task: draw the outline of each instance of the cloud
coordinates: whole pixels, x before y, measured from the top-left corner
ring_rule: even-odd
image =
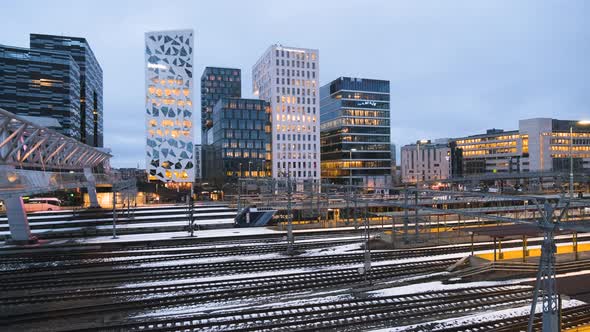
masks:
[[[392,139],[399,146],[423,138],[451,137],[479,133],[489,127],[516,129],[519,119],[537,116],[574,119],[588,117],[590,106],[586,91],[590,74],[590,22],[587,18],[590,3],[584,0],[562,1],[433,1],[354,1],[350,0],[281,2],[277,1],[112,1],[90,2],[54,0],[50,2],[24,1],[5,3],[0,14],[1,44],[28,47],[28,33],[36,32],[87,37],[104,71],[104,92],[105,141],[114,150],[114,166],[136,166],[138,161],[144,162],[144,78],[143,35],[146,31],[180,28],[195,28],[195,78],[199,78],[204,66],[228,66],[242,68],[243,97],[251,97],[251,68],[260,55],[273,43],[320,49],[320,83],[324,84],[340,76],[356,76],[391,80],[391,109]],[[199,100],[199,83],[197,79],[195,100]]]

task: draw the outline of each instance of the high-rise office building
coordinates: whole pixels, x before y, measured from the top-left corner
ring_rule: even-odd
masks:
[[[370,79],[341,77],[321,87],[320,92],[321,102],[321,162],[322,178],[334,183],[361,185],[368,187],[385,187],[391,183],[392,164],[390,134],[390,92],[389,81]]]
[[[221,98],[213,109],[213,126],[209,131],[210,155],[206,160],[206,169],[207,181],[220,185],[245,177],[264,177],[270,175],[271,163],[271,130],[270,107],[268,102],[259,99]]]
[[[145,84],[146,98],[146,129],[147,133],[146,150],[146,166],[150,179],[168,182],[195,182],[193,129],[193,30],[179,30],[177,31],[147,32],[145,38],[146,80]]]
[[[201,140],[202,144],[207,144],[207,135],[206,131],[213,126],[212,116],[213,108],[219,100],[224,97],[233,98],[241,98],[241,70],[234,68],[206,67],[201,77]]]
[[[271,45],[253,67],[253,91],[259,98],[270,102],[272,118],[272,178],[286,177],[288,171],[293,179],[311,179],[320,180],[319,111],[319,51],[314,49],[295,48],[278,45]]]
[[[0,45],[0,107],[19,115],[39,117],[48,117],[58,120],[61,127],[57,131],[90,145],[103,147],[102,71],[87,41],[83,38],[34,34],[30,34],[30,49]]]
[[[30,47],[34,49],[64,52],[70,54],[79,67],[80,80],[80,125],[81,141],[89,145],[103,147],[103,72],[93,52],[85,38],[37,34],[30,34]]]

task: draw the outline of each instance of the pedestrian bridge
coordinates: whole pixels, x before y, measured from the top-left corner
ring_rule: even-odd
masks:
[[[96,184],[111,184],[117,181],[111,171],[109,163],[111,155],[105,150],[87,145],[0,108],[0,200],[5,202],[12,241],[19,243],[31,242],[35,240],[31,235],[27,217],[24,207],[22,196],[31,195],[63,189],[86,188],[90,198],[91,206],[98,207],[98,202],[96,196]]]

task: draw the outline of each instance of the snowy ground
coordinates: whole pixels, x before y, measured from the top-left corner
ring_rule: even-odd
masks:
[[[157,222],[157,220],[167,220],[170,218],[188,218],[186,213],[180,214],[172,214],[152,216],[135,216],[132,218],[127,218],[122,214],[118,216],[117,221],[120,222],[132,222],[146,220],[155,221],[151,223],[140,223],[140,225],[171,225],[172,222],[168,221]],[[30,221],[29,225],[42,226],[51,225],[49,226],[65,225],[75,223],[89,224],[91,226],[99,223],[106,224],[110,223],[114,219],[110,218],[84,219],[80,220],[58,221]],[[216,216],[235,217],[236,213],[231,211],[229,212],[199,212],[192,214],[196,217],[209,217]],[[182,223],[186,224],[186,221],[177,221]],[[203,220],[195,220],[199,222]]]
[[[312,294],[294,293],[283,296],[281,301],[274,298],[270,304],[267,300],[255,298],[225,302],[216,302],[187,306],[177,306],[159,310],[149,310],[133,317],[180,316],[187,314],[221,312],[238,309],[250,309],[255,305],[257,309],[281,307],[291,305],[307,305],[352,298],[349,285],[329,291],[317,292]],[[477,287],[508,286],[514,288],[529,288],[521,283],[530,282],[535,278],[525,278],[501,281],[469,282],[444,284],[440,281],[431,281],[436,277],[447,276],[448,272],[433,273],[394,279],[376,283],[381,289],[365,291],[368,297],[380,297],[404,295]],[[246,273],[208,277],[191,278],[121,284],[118,288],[125,288],[145,286],[188,285],[196,283],[240,279],[246,280],[254,278],[320,271],[329,271],[362,267],[363,262],[353,264],[303,268],[252,273]],[[461,317],[423,323],[422,324],[375,330],[380,332],[411,330],[428,323],[430,328],[439,329],[501,319],[510,317],[528,315],[530,307],[519,304],[513,308],[502,310],[482,307],[479,313],[466,313]],[[335,242],[332,247],[311,249],[303,253],[301,257],[327,256],[351,253],[361,253],[360,236],[339,237],[330,231],[355,230],[354,226],[344,228],[322,229],[325,233],[324,238],[296,240],[296,243]],[[67,244],[98,244],[119,242],[152,241],[189,238],[186,231],[145,234],[122,235],[116,239],[106,236],[81,239],[48,241],[52,245]],[[134,264],[138,267],[154,267],[210,263],[230,261],[252,261],[266,259],[280,259],[285,257],[283,253],[260,254],[188,259],[180,259]],[[195,231],[195,239],[211,238],[223,241],[228,236],[283,235],[287,233],[268,228],[255,227]],[[373,262],[372,266],[394,265],[450,259],[460,259],[470,254],[470,244],[451,246],[464,248],[466,252],[450,254],[402,258]],[[258,244],[254,243],[212,245],[194,246],[165,249],[145,249],[137,252],[178,250],[182,252],[169,255],[133,256],[108,259],[113,261],[137,258],[181,257],[192,252],[197,253],[199,249],[224,248],[240,246],[246,247]],[[575,300],[563,300],[563,308],[581,305],[585,303]],[[186,221],[176,222],[148,223],[149,227],[161,225],[185,225]],[[202,220],[196,223],[231,223],[233,219]],[[316,232],[321,229],[294,230],[295,235],[304,235],[310,232]],[[584,275],[590,276],[590,271],[565,274],[559,276]],[[359,242],[347,244],[337,244],[343,240],[358,240]],[[479,250],[475,254],[490,253],[494,250]],[[119,225],[118,228],[141,227],[132,225]],[[110,229],[110,225],[102,225],[100,229]],[[144,294],[136,299],[151,297]],[[571,238],[568,236],[559,236],[556,238]],[[532,249],[540,246],[528,246]],[[516,240],[503,242],[520,242]],[[438,247],[450,247],[446,245]]]
[[[434,331],[442,329],[486,322],[521,316],[527,316],[530,314],[531,306],[529,305],[500,310],[491,309],[491,310],[468,315],[458,318],[453,318],[399,327],[372,330],[372,332],[398,332],[412,330],[420,327],[421,326],[428,325],[428,331]],[[579,306],[585,304],[585,302],[574,300],[562,300],[562,308],[567,308]],[[542,303],[538,303],[535,312],[538,313],[542,311]]]
[[[179,212],[186,216],[187,206],[165,205],[167,206],[149,206],[133,208],[130,210],[139,213],[153,213],[160,212],[164,213]],[[31,212],[27,213],[27,217],[30,221],[48,219],[55,219],[56,217],[69,218],[74,217],[73,210],[61,210],[57,211],[53,211]],[[229,209],[226,205],[217,205],[213,206],[203,205],[195,206],[195,214],[202,212],[212,211],[226,208]],[[112,215],[112,210],[99,211],[101,215]],[[120,214],[126,213],[127,210],[117,209],[117,213]],[[7,221],[7,216],[0,216],[0,221]]]
[[[139,223],[135,224],[117,224],[116,229],[138,229],[147,228],[183,226],[187,226],[187,221],[169,221],[167,222]],[[104,224],[100,225],[94,225],[86,227],[72,227],[49,229],[33,229],[30,231],[34,234],[55,233],[88,229],[112,229],[112,225]],[[196,220],[193,222],[199,225],[222,224],[234,224],[234,218],[226,218],[224,219]],[[9,235],[10,231],[0,231],[0,235]]]

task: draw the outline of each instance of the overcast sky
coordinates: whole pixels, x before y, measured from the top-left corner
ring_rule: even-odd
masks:
[[[30,33],[58,34],[86,37],[104,71],[104,124],[105,146],[112,148],[114,167],[145,167],[144,86],[144,33],[148,31],[191,28],[195,30],[195,114],[199,117],[200,93],[199,78],[205,66],[241,67],[243,97],[251,97],[251,67],[270,44],[278,43],[288,46],[320,49],[320,81],[322,85],[340,76],[386,79],[391,81],[391,107],[392,141],[399,146],[424,138],[452,137],[479,133],[488,128],[517,129],[518,119],[530,117],[547,117],[574,119],[590,117],[590,1],[472,1],[390,1],[328,1],[324,0],[272,1],[79,1],[28,1],[20,0],[0,3],[0,44],[28,47]]]

